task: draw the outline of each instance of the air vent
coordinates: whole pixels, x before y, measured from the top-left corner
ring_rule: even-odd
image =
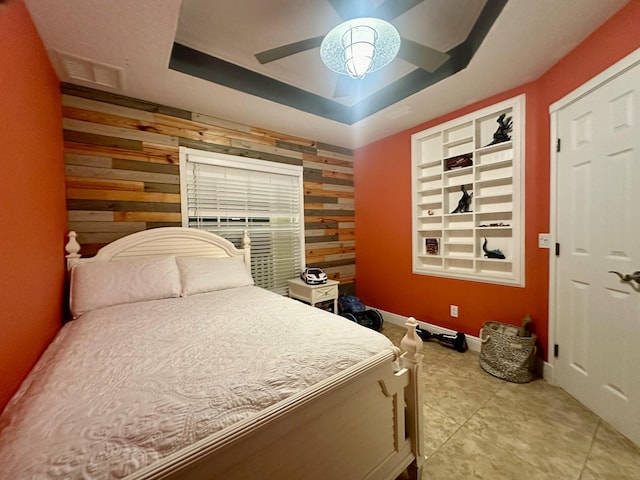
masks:
[[[65,80],[72,81],[81,81],[104,87],[119,89],[123,89],[123,69],[110,65],[98,63],[88,59],[56,51],[60,66]]]

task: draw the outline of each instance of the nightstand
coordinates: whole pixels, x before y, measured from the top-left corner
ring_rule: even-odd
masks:
[[[314,307],[318,303],[330,300],[333,300],[333,313],[338,314],[337,304],[338,294],[338,288],[339,282],[334,280],[327,280],[326,284],[314,285],[310,285],[299,279],[288,280],[289,292],[289,297],[304,301]]]

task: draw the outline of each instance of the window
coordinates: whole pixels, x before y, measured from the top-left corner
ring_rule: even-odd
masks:
[[[251,241],[251,269],[256,285],[284,295],[287,290],[287,280],[298,276],[304,265],[303,167],[202,151],[180,147],[183,225],[212,232],[230,240],[239,248],[244,230],[248,231]]]

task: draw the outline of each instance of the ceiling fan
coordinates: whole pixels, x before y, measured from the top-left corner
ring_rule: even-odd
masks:
[[[369,17],[378,18],[389,22],[416,6],[425,0],[387,0],[373,9],[368,0],[327,0],[344,22],[353,18]],[[401,37],[400,47],[397,56],[402,59],[424,70],[431,72],[435,71],[450,58],[448,54]],[[320,47],[325,36],[317,36],[274,48],[255,54],[256,59],[263,65],[301,52]],[[356,81],[347,75],[339,75],[333,97],[336,98],[348,96]]]

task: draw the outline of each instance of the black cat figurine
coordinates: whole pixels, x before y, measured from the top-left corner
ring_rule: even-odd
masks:
[[[450,213],[462,213],[469,212],[470,207],[472,199],[473,193],[469,194],[463,185],[460,190],[464,193],[463,194],[458,203],[458,205],[455,210]]]

